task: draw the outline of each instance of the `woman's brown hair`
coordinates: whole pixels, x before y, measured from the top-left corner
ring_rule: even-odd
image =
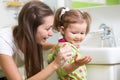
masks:
[[[42,45],[38,44],[35,39],[35,37],[37,29],[38,26],[43,24],[44,22],[44,18],[47,16],[53,15],[53,11],[48,6],[42,2],[38,1],[31,1],[25,4],[20,12],[19,16],[18,17],[18,24],[14,29],[14,33],[13,31],[14,38],[17,44],[20,49],[24,54],[25,62],[25,66],[27,78],[32,76],[37,73],[41,70],[42,70],[44,66],[43,67],[43,62]]]

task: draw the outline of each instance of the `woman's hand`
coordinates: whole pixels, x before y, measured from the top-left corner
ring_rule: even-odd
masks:
[[[72,50],[71,46],[64,46],[64,47],[60,49],[59,53],[58,53],[56,58],[55,59],[56,64],[57,63],[59,67],[63,65],[68,59],[72,57]]]

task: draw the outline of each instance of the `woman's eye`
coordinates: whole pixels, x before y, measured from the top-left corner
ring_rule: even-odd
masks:
[[[45,29],[48,31],[53,28],[51,27]]]
[[[47,31],[51,29],[49,28],[46,29]]]

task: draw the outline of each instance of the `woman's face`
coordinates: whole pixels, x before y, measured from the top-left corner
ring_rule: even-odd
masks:
[[[42,45],[44,45],[46,41],[49,37],[53,35],[52,26],[53,26],[54,16],[52,15],[50,16],[48,16],[44,18],[44,23],[37,28],[36,37],[37,43],[38,43]]]

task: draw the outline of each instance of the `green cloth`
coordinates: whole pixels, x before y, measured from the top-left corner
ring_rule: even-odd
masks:
[[[86,77],[87,72],[86,67],[84,64],[83,66],[81,66],[72,72],[68,74],[65,70],[65,69],[62,68],[64,67],[61,67],[56,71],[59,79],[62,80],[87,80]],[[51,63],[55,58],[60,49],[61,48],[67,45],[72,46],[72,50],[73,54],[72,52],[72,58],[71,58],[63,65],[65,66],[67,64],[75,62],[74,61],[74,59],[76,55],[80,58],[83,56],[81,55],[79,50],[72,44],[68,42],[64,42],[64,44],[59,44],[51,50],[49,55],[48,56],[48,63]]]

